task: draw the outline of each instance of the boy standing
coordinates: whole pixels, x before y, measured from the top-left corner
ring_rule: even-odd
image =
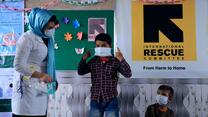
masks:
[[[117,96],[117,86],[118,78],[117,73],[119,72],[124,76],[129,78],[132,75],[131,70],[129,65],[125,60],[122,54],[119,49],[116,53],[116,57],[113,57],[111,53],[111,41],[112,43],[111,37],[107,34],[103,33],[96,35],[95,42],[96,46],[95,51],[95,56],[88,62],[86,62],[86,59],[91,56],[89,51],[83,57],[79,64],[78,70],[78,74],[81,75],[88,74],[86,73],[91,73],[91,81],[92,85],[91,90],[91,97],[90,110],[89,117],[103,117],[105,111],[105,117],[119,117],[119,110]]]
[[[162,85],[160,86],[159,87],[157,91],[156,102],[156,103],[149,106],[148,107],[145,114],[145,117],[174,117],[174,112],[170,109],[169,109],[167,105],[171,100],[172,102],[174,92],[173,88],[167,85]]]

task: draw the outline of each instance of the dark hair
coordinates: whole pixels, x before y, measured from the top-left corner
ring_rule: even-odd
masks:
[[[54,14],[49,20],[49,22],[54,22],[55,24],[55,25],[59,24],[59,22]]]
[[[169,96],[173,96],[174,95],[174,91],[173,88],[167,85],[160,85],[158,89],[159,90],[166,90],[170,92],[169,95]]]
[[[104,41],[108,43],[110,46],[111,44],[111,42],[112,40],[109,34],[103,33],[98,34],[95,38],[95,43],[98,39],[100,41]]]

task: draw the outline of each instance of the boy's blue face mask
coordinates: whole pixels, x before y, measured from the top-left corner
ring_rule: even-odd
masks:
[[[157,95],[156,98],[157,103],[162,106],[164,106],[168,104],[168,97],[166,96],[161,95]]]

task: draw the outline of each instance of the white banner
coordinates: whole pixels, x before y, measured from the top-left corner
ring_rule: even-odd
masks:
[[[124,56],[131,66],[133,74],[132,78],[208,78],[208,32],[207,28],[208,22],[208,0],[186,0],[181,3],[173,4],[167,4],[171,7],[167,7],[167,11],[157,15],[153,14],[164,10],[164,4],[149,4],[137,3],[140,1],[128,0],[118,0],[116,6],[116,34],[117,44]],[[179,52],[176,55],[170,52],[171,50]],[[163,18],[159,23],[157,22],[161,17],[168,18],[164,20]],[[161,14],[166,14],[166,16],[161,16]],[[169,12],[175,10],[178,12]],[[162,6],[159,9],[158,6]],[[136,8],[137,12],[134,12]],[[163,24],[168,24],[164,26]]]

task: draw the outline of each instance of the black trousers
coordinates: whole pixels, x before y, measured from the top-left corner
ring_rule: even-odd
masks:
[[[43,116],[30,116],[22,115],[18,115],[12,114],[12,117],[47,117],[47,115]]]

